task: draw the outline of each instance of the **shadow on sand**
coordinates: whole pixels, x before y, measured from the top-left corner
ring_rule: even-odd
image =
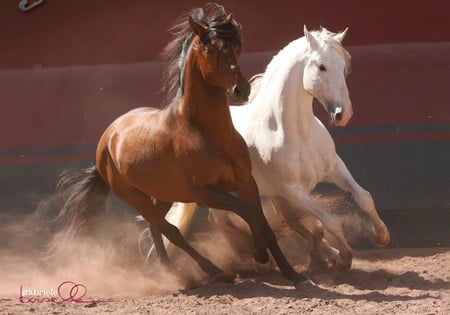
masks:
[[[415,272],[409,271],[402,274],[395,274],[385,270],[378,270],[370,272],[356,269],[345,273],[330,273],[325,275],[315,276],[311,276],[312,280],[316,282],[317,286],[306,289],[300,290],[295,289],[290,282],[283,279],[279,273],[273,273],[251,279],[247,278],[241,278],[236,284],[210,284],[206,286],[195,289],[183,291],[185,295],[209,298],[218,295],[229,295],[238,299],[258,297],[267,297],[282,298],[287,297],[299,299],[319,298],[325,300],[348,299],[355,301],[366,301],[381,302],[404,301],[418,300],[432,298],[436,298],[427,293],[413,296],[397,294],[390,294],[379,292],[379,290],[384,290],[390,287],[405,288],[405,290],[419,290],[423,289],[435,291],[439,291],[450,287],[450,282],[442,280],[438,280],[434,282],[425,279]],[[351,286],[358,290],[354,293],[343,293],[332,290],[338,285],[342,285]],[[372,292],[360,292],[369,290]],[[341,291],[349,291],[345,289]]]

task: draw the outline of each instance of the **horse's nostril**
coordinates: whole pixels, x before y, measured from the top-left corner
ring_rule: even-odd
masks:
[[[334,111],[335,112],[331,114],[333,115],[331,115],[333,120],[337,122],[341,121],[343,118],[342,108],[340,107],[336,107]]]
[[[234,93],[235,97],[240,98],[242,95],[242,93],[238,86],[235,86],[233,90],[233,95]]]

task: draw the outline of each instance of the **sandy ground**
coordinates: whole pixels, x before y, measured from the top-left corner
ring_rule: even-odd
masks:
[[[352,268],[349,272],[309,273],[310,277],[317,283],[317,287],[298,291],[277,272],[261,276],[239,276],[234,284],[216,283],[185,291],[177,289],[177,284],[158,283],[148,278],[148,293],[134,292],[131,297],[127,292],[134,284],[142,290],[145,286],[145,281],[137,275],[135,280],[128,274],[126,279],[121,279],[122,284],[108,295],[87,295],[83,298],[87,303],[66,302],[58,304],[46,302],[36,303],[20,303],[18,282],[15,293],[0,295],[0,314],[195,314],[295,314],[304,313],[327,314],[333,313],[344,314],[450,314],[450,248],[401,248],[391,249],[358,251]],[[97,283],[94,290],[97,294],[103,289],[110,290],[111,281],[104,280],[105,289]],[[98,299],[105,301],[94,303],[88,301]],[[9,272],[3,268],[2,273]]]
[[[156,262],[142,268],[142,259],[137,253],[136,238],[142,228],[128,218],[120,217],[104,221],[97,229],[96,239],[78,239],[68,246],[70,250],[58,259],[43,260],[42,250],[54,230],[41,218],[33,215],[21,217],[3,215],[0,226],[0,314],[217,314],[301,314],[305,313],[328,314],[450,314],[450,248],[443,247],[425,248],[356,249],[352,269],[347,272],[329,271],[325,272],[307,271],[305,245],[291,233],[279,238],[280,247],[297,270],[306,273],[318,286],[298,291],[276,271],[265,275],[256,275],[250,271],[249,260],[235,255],[222,236],[208,228],[195,234],[190,241],[196,249],[226,271],[239,271],[235,283],[220,283],[206,284],[198,288],[185,290],[180,280],[167,272]],[[206,277],[188,256],[183,253],[174,252],[177,266],[187,275],[201,281]],[[28,294],[30,290],[56,290],[65,281],[74,281],[61,287],[60,295],[49,292]],[[85,302],[61,301],[70,296],[69,290],[76,284],[81,284],[72,293],[74,300],[80,298]],[[355,229],[356,234],[365,237],[362,230]],[[20,286],[24,300],[20,301]],[[102,233],[107,237],[100,242]],[[51,303],[51,298],[60,303]]]

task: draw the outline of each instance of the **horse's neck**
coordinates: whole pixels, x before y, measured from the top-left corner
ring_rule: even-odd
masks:
[[[188,60],[185,71],[184,90],[183,95],[179,102],[177,112],[184,120],[201,128],[202,131],[209,136],[222,139],[229,138],[232,133],[232,124],[225,91],[223,89],[215,87],[205,82],[198,69],[195,65],[194,60]]]
[[[310,127],[314,120],[314,115],[312,105],[313,98],[305,90],[303,86],[303,79],[304,63],[297,62],[291,69],[288,74],[288,77],[283,80],[284,84],[281,91],[280,100],[284,100],[277,103],[282,109],[281,111],[282,115],[281,119],[283,123],[283,128],[286,130],[291,130],[295,128],[297,131],[295,134],[305,136],[309,134],[311,129]]]
[[[304,63],[299,59],[286,64],[281,65],[268,77],[264,78],[258,94],[255,98],[254,105],[252,109],[255,112],[259,110],[261,114],[258,115],[260,120],[269,122],[269,128],[283,133],[283,138],[291,136],[300,136],[304,137],[310,134],[311,126],[314,122],[314,115],[312,107],[312,98],[303,88],[303,76]]]

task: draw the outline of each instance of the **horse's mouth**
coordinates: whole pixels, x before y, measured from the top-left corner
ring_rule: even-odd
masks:
[[[228,89],[227,91],[231,98],[233,102],[242,104],[247,102],[248,101],[248,97],[250,93],[250,86],[246,89],[247,88],[243,88],[238,85],[234,85],[233,87]]]

